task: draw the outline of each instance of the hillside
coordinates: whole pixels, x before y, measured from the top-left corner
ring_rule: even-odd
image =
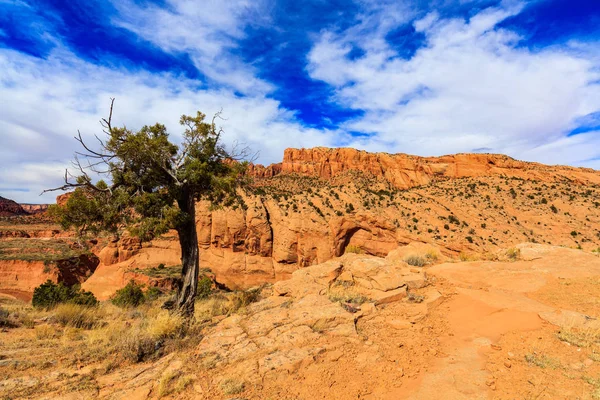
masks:
[[[350,251],[383,257],[398,246],[413,242],[431,243],[439,247],[443,253],[456,259],[497,259],[502,250],[526,242],[563,246],[591,251],[600,248],[600,173],[594,170],[523,162],[502,155],[470,154],[425,158],[401,154],[369,153],[352,149],[310,149],[286,149],[282,163],[269,166],[252,165],[249,172],[254,178],[253,186],[240,194],[241,203],[233,208],[212,210],[207,203],[199,203],[197,211],[198,234],[201,250],[201,266],[212,271],[219,281],[232,288],[244,288],[288,278],[296,269],[324,262]],[[93,246],[102,263],[83,286],[105,299],[131,279],[171,286],[143,272],[164,264],[176,268],[180,255],[176,235],[171,234],[144,246],[126,235],[120,242],[110,242],[107,247]],[[40,229],[34,232],[12,226],[0,234],[9,237],[40,237]],[[57,201],[64,202],[67,196],[61,195]]]
[[[433,158],[365,152],[352,149],[315,149],[286,149],[283,162],[266,167],[254,166],[250,171],[255,177],[255,187],[242,195],[243,203],[238,208],[210,211],[207,204],[200,204],[197,217],[203,264],[231,283],[252,284],[259,280],[275,280],[288,275],[298,268],[319,263],[343,254],[349,245],[371,255],[384,256],[398,245],[417,241],[437,244],[447,254],[472,258],[493,258],[498,250],[526,241],[593,250],[600,246],[600,172],[586,169],[521,162],[502,155],[463,154]]]

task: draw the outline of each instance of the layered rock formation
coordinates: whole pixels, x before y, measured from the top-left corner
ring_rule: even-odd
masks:
[[[248,286],[258,282],[280,280],[299,268],[319,263],[343,254],[348,248],[383,257],[399,245],[415,241],[437,243],[449,254],[494,252],[497,247],[519,243],[525,237],[532,241],[559,243],[563,245],[597,247],[600,242],[600,232],[588,221],[600,221],[598,205],[592,198],[599,199],[600,172],[594,170],[523,162],[503,155],[481,154],[461,154],[439,157],[420,157],[401,154],[369,153],[353,149],[286,149],[282,163],[269,166],[252,166],[248,172],[255,177],[256,191],[242,195],[244,203],[242,208],[212,211],[205,203],[198,204],[197,219],[202,265],[214,271],[220,279],[234,286]],[[553,212],[552,205],[561,210]]]
[[[600,184],[600,174],[595,170],[562,166],[549,166],[537,163],[522,162],[501,154],[460,154],[437,157],[422,157],[405,154],[371,153],[350,148],[319,148],[306,149],[285,149],[283,162],[266,167],[256,166],[249,171],[257,177],[272,177],[279,174],[289,174],[294,173],[328,179],[349,171],[358,171],[382,178],[399,190],[427,184],[439,179],[450,178],[480,177],[498,175],[545,181],[565,180],[581,183],[593,183]]]
[[[31,214],[35,214],[42,213],[48,210],[48,204],[26,204],[22,203],[20,205],[26,213]]]
[[[17,291],[31,294],[35,288],[48,280],[50,280],[56,283],[62,282],[67,285],[71,285],[85,282],[94,272],[99,264],[99,259],[92,255],[82,255],[80,256],[51,262],[22,260],[0,260],[0,291]]]

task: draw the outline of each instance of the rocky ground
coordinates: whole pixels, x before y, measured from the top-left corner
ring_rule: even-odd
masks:
[[[51,317],[36,321],[33,328],[6,328],[0,336],[0,392],[4,398],[80,398],[333,399],[429,399],[433,398],[462,399],[566,398],[593,399],[600,397],[600,260],[597,254],[554,246],[528,243],[517,246],[516,254],[511,250],[505,261],[465,261],[446,259],[436,247],[413,243],[393,251],[385,258],[353,253],[295,272],[290,279],[265,287],[258,301],[229,314],[213,315],[216,298],[198,302],[197,319],[203,323],[193,343],[181,344],[151,361],[134,363],[82,356],[78,362],[59,350],[87,344],[95,330],[54,329],[48,338],[42,334],[45,325],[53,326]],[[105,313],[107,324],[131,324],[130,315],[114,321]],[[411,266],[417,256],[428,262],[423,267]]]

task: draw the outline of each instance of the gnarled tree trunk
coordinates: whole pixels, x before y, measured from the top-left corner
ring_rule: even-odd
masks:
[[[182,280],[177,293],[175,308],[181,315],[187,318],[193,317],[198,282],[199,270],[199,251],[195,218],[195,202],[193,196],[189,195],[178,202],[180,210],[186,214],[186,219],[176,227],[178,233],[182,257]]]

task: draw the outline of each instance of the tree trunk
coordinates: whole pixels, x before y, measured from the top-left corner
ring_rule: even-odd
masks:
[[[182,281],[178,289],[175,306],[176,310],[183,316],[188,319],[193,317],[198,282],[199,270],[199,251],[195,218],[195,202],[193,196],[186,196],[178,202],[180,210],[187,214],[185,220],[176,227],[178,233],[182,257]]]

